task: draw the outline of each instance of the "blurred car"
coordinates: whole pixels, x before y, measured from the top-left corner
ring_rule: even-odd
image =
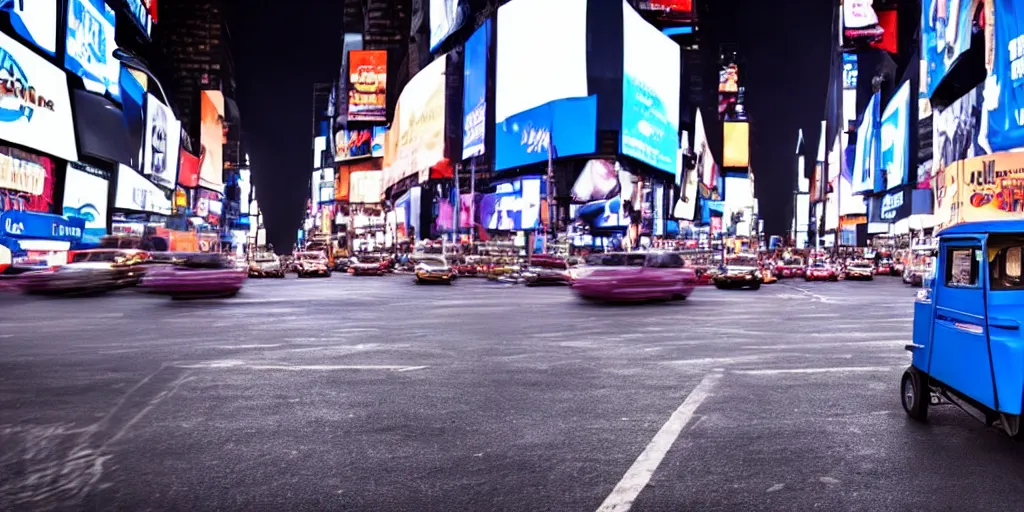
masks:
[[[872,280],[875,272],[874,266],[870,262],[861,260],[852,263],[844,270],[844,279],[849,280]]]
[[[895,266],[892,260],[888,258],[881,258],[875,270],[875,275],[899,275],[896,271]]]
[[[416,257],[415,274],[415,280],[416,284],[432,283],[441,283],[451,285],[454,279],[454,271],[442,256],[429,255],[431,256]]]
[[[486,278],[490,281],[496,281],[517,275],[520,271],[519,265],[509,262],[498,262],[490,265],[486,271]]]
[[[916,287],[922,287],[925,277],[934,270],[929,264],[921,264],[910,267],[908,267],[903,276],[903,283]]]
[[[772,284],[777,283],[779,279],[773,270],[767,269],[762,269],[762,284]]]
[[[748,288],[752,290],[756,290],[760,288],[763,283],[763,277],[757,257],[750,255],[737,255],[727,259],[724,268],[713,279],[716,288],[721,289],[727,289]]]
[[[235,296],[243,286],[248,274],[246,270],[236,268],[228,258],[216,253],[187,253],[171,255],[169,263],[158,266],[151,267],[139,285],[139,289],[144,292],[170,296],[175,299],[224,298]]]
[[[570,267],[566,260],[554,256],[540,255],[532,256],[529,266],[524,270],[520,274],[524,281],[526,286],[555,285],[566,285],[571,284],[572,280],[570,276]]]
[[[576,271],[576,277],[572,284],[572,290],[580,297],[586,300],[613,301],[626,301],[660,299],[685,299],[691,294],[696,284],[696,276],[693,270],[685,267],[683,259],[676,253],[659,253],[608,253],[589,256],[585,265]]]
[[[838,281],[839,276],[835,269],[822,262],[815,262],[808,266],[805,271],[804,279],[807,281]]]
[[[324,253],[317,251],[311,251],[309,252],[301,252],[295,253],[295,263],[297,267],[297,273],[300,278],[309,277],[330,277],[331,272],[328,260]]]
[[[355,276],[382,276],[386,274],[385,266],[385,262],[380,256],[374,255],[361,255],[350,259],[348,270],[349,273]]]
[[[20,276],[19,285],[24,292],[31,294],[64,294],[101,293],[138,284],[145,273],[144,263],[149,255],[143,251],[128,249],[96,249],[93,250],[76,251],[69,255],[69,263],[53,269],[25,273]]]
[[[779,278],[785,278],[804,277],[806,271],[803,259],[798,257],[793,257],[782,260],[784,261],[780,264],[776,265],[775,272]]]
[[[286,274],[284,269],[281,265],[280,259],[274,253],[258,253],[250,260],[248,268],[248,276],[257,278],[264,277],[284,278]]]

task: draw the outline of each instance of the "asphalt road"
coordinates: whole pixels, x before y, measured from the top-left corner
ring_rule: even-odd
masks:
[[[907,420],[899,404],[898,383],[909,356],[901,347],[909,340],[913,291],[892,277],[869,283],[779,283],[754,292],[699,289],[687,302],[608,306],[579,303],[566,288],[527,288],[465,279],[452,286],[415,287],[409,277],[252,280],[236,299],[179,303],[129,292],[100,298],[48,299],[0,295],[0,510],[83,509],[167,510],[527,510],[531,511],[654,510],[1016,510],[1024,493],[1024,448],[951,407],[932,410],[926,426]]]

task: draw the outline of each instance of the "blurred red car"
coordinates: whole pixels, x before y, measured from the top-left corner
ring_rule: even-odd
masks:
[[[150,293],[170,296],[175,299],[214,298],[222,298],[235,297],[246,281],[248,272],[246,268],[233,265],[228,259],[218,254],[201,253],[197,254],[175,255],[172,264],[151,267],[139,285],[140,290]]]
[[[584,266],[576,269],[572,289],[579,297],[588,300],[615,301],[626,301],[660,299],[685,299],[692,293],[697,281],[694,269],[684,268],[684,261],[677,253],[610,253],[593,255],[588,257]]]
[[[804,279],[807,281],[838,281],[839,276],[835,269],[823,263],[814,263],[806,267]]]
[[[786,259],[781,263],[775,266],[775,275],[780,278],[803,277],[806,273],[803,259],[796,257]]]
[[[881,259],[876,267],[875,272],[876,275],[896,275],[894,263],[891,259],[884,258]]]

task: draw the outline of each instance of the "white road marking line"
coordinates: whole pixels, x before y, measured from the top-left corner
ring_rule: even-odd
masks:
[[[282,346],[282,344],[250,344],[246,345],[226,345],[214,346],[211,348],[224,349],[246,349],[269,348],[273,348]]]
[[[235,368],[255,370],[313,371],[354,370],[375,370],[398,371],[403,372],[424,369],[428,366],[382,365],[296,365],[272,362],[256,364],[238,360],[216,360],[214,361],[204,361],[187,364],[176,364],[175,367],[189,369],[220,369]]]
[[[721,377],[721,373],[714,373],[705,376],[665,423],[598,509],[598,512],[624,512],[629,510],[639,493],[646,487],[657,468],[680,434],[682,430],[692,418],[696,410],[711,394],[711,390]]]
[[[828,373],[887,372],[900,368],[892,366],[873,366],[871,367],[844,367],[822,368],[773,369],[753,370],[735,370],[731,373],[747,375],[769,375],[792,374],[811,374]]]

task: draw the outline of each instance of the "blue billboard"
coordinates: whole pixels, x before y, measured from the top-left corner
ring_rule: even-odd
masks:
[[[497,126],[495,137],[495,170],[504,170],[546,161],[550,156],[554,158],[595,153],[596,146],[596,130],[597,98],[595,94],[587,97],[556,100],[509,117]],[[549,139],[552,145],[549,152]]]
[[[25,40],[51,57],[55,55],[58,29],[57,24],[59,2],[55,0],[32,0],[28,1],[0,0],[0,11],[8,13],[11,26],[17,34]]]
[[[877,146],[877,135],[879,116],[880,93],[876,92],[869,101],[865,111],[861,116],[860,123],[857,128],[857,136],[852,169],[852,193],[857,194],[874,192],[875,186],[875,150]]]
[[[879,146],[880,150],[875,182],[875,193],[893,189],[907,183],[909,178],[909,158],[910,82],[906,81],[890,99],[881,117],[880,122]]]
[[[973,13],[972,7],[977,7],[977,3],[969,1],[953,2],[946,0],[923,0],[922,6],[921,57],[925,64],[925,72],[922,76],[923,82],[920,91],[930,98],[938,85],[959,56],[968,50],[971,44]]]
[[[485,194],[481,199],[479,210],[480,221],[487,229],[503,231],[530,230],[539,228],[546,203],[544,196],[546,192],[546,181],[540,177],[529,176],[523,178],[496,184],[496,191],[492,194]]]
[[[464,69],[463,124],[463,145],[462,158],[466,159],[485,154],[487,73],[488,69],[488,56],[491,38],[491,22],[489,18],[469,39],[465,45]]]
[[[118,47],[115,38],[115,12],[102,0],[68,0],[68,23],[66,45],[65,67],[73,73],[81,77],[87,90],[101,94],[109,92],[114,99],[120,101],[120,93],[119,82],[121,66],[119,61],[113,57],[113,51]]]
[[[995,88],[995,94],[990,94],[999,101],[994,107],[989,109],[988,122],[988,140],[993,152],[1013,149],[1024,146],[1024,79],[1024,5],[1018,0],[995,0],[995,55],[992,73],[986,86],[986,96],[990,96],[989,88]]]
[[[681,66],[679,45],[641,17],[627,2],[623,2],[623,105],[620,150],[623,155],[633,157],[662,171],[675,175],[679,137],[680,76]]]

